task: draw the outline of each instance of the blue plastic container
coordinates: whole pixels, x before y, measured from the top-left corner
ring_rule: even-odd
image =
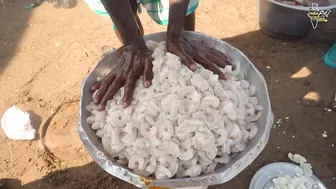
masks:
[[[324,63],[329,66],[336,69],[336,43],[335,43],[324,56]]]

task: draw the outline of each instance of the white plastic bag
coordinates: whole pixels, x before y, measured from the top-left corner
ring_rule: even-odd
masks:
[[[18,140],[31,140],[35,138],[35,130],[31,125],[31,123],[29,115],[27,112],[25,112],[16,106],[15,105],[11,107],[10,107],[4,114],[1,120],[1,125],[7,137],[11,139]]]

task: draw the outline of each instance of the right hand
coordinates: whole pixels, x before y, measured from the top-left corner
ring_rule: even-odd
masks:
[[[143,83],[145,87],[149,87],[153,78],[153,71],[152,73],[153,64],[152,63],[153,59],[151,56],[152,53],[146,47],[134,44],[129,44],[122,47],[121,52],[120,58],[118,63],[112,65],[112,70],[104,78],[101,82],[92,87],[92,91],[98,91],[94,100],[95,103],[98,104],[99,110],[104,110],[108,100],[112,99],[112,98],[118,91],[121,87],[125,86],[124,90],[123,105],[124,108],[128,107],[131,103],[133,94],[137,80],[143,75]]]
[[[167,48],[168,52],[175,54],[181,58],[183,64],[193,71],[195,71],[197,67],[196,66],[196,62],[203,66],[205,68],[211,71],[219,76],[219,78],[225,80],[226,78],[224,72],[219,68],[225,68],[226,65],[232,65],[227,56],[223,53],[213,48],[208,46],[202,42],[197,44],[193,40],[189,40],[181,35],[182,36],[168,38],[167,44]]]

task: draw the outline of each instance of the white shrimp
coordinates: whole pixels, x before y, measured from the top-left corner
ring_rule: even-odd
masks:
[[[191,148],[193,144],[192,143],[192,138],[190,137],[184,140],[180,143],[182,148],[186,149],[190,149]]]
[[[171,68],[172,68],[177,71],[181,71],[180,70],[182,67],[182,65],[179,57],[173,54],[169,53],[166,54],[167,58],[166,64]]]
[[[146,167],[145,160],[143,157],[136,155],[132,155],[129,160],[128,166],[130,169],[145,170]]]
[[[217,75],[211,75],[208,79],[208,81],[211,87],[221,86],[219,79],[219,76]]]
[[[249,87],[249,94],[250,96],[254,96],[256,93],[256,89],[255,85],[251,84]]]
[[[241,80],[240,82],[240,86],[244,89],[247,89],[249,86],[249,82],[245,80]]]
[[[245,110],[247,115],[254,115],[255,113],[255,108],[253,104],[249,103],[247,104],[246,104],[245,108],[246,106],[246,110]]]
[[[226,90],[225,93],[227,94],[227,98],[233,102],[234,106],[234,107],[238,107],[238,105],[239,101],[234,92],[230,91],[231,90]]]
[[[257,121],[261,116],[261,112],[259,112],[254,116],[246,116],[246,121],[249,123]]]
[[[174,129],[172,124],[168,119],[162,118],[158,120],[155,124],[155,126],[158,130],[158,135],[161,136],[159,135],[163,132],[167,132],[171,135],[175,134],[174,133]]]
[[[231,152],[236,153],[243,151],[246,147],[246,146],[245,142],[240,142],[236,144],[231,148]]]
[[[236,67],[235,70],[232,70],[232,66],[231,65],[227,65],[224,69],[225,73],[230,75],[233,76],[237,76],[240,72],[240,62],[238,61],[234,61],[233,64]]]
[[[160,102],[157,100],[154,99],[150,100],[149,104],[147,104],[147,108],[146,109],[147,113],[148,113],[152,116],[154,117],[158,115],[160,113],[161,109],[159,106]]]
[[[158,179],[167,179],[175,177],[193,177],[201,174],[214,172],[217,166],[221,164],[227,164],[235,154],[246,149],[248,142],[258,134],[257,122],[262,114],[263,107],[259,103],[255,86],[246,80],[240,66],[240,62],[233,60],[233,64],[236,68],[232,71],[232,66],[227,66],[223,69],[219,68],[226,74],[227,80],[220,80],[218,76],[209,70],[203,68],[200,64],[196,64],[198,69],[194,72],[184,65],[179,57],[167,52],[165,42],[146,41],[146,45],[153,54],[153,73],[152,86],[145,88],[141,79],[136,82],[131,105],[127,108],[123,109],[124,86],[106,104],[105,111],[100,111],[95,103],[91,102],[86,108],[91,114],[87,118],[87,122],[101,140],[104,149],[107,155],[113,158],[120,164],[126,165],[136,173],[142,176],[154,176]],[[95,99],[97,91],[91,97]]]
[[[116,157],[116,155],[119,155],[114,153],[113,152],[111,148],[111,137],[109,136],[104,136],[103,138],[102,136],[102,141],[103,147],[107,154],[108,154],[113,157]]]
[[[179,82],[179,76],[177,72],[175,71],[171,71],[168,75],[168,83],[171,85],[177,85]]]
[[[181,125],[185,120],[193,119],[192,118],[192,116],[185,114],[180,114],[178,115],[177,126]]]
[[[191,133],[196,131],[199,127],[204,125],[205,124],[204,121],[191,119],[186,119],[188,120],[184,120],[179,126],[175,128],[175,132],[176,134],[183,133]]]
[[[150,136],[148,137],[151,142],[151,147],[158,147],[160,145],[161,145],[162,140],[161,142],[156,136]]]
[[[168,177],[172,177],[177,172],[178,168],[178,166],[177,159],[171,156],[163,156],[158,159],[159,165],[163,165],[165,167],[169,170],[171,176]]]
[[[188,161],[188,160],[192,159],[195,153],[195,150],[193,148],[187,149],[189,150],[184,150],[180,148],[180,149],[182,152],[181,154],[178,158],[184,161]]]
[[[222,128],[224,128],[224,124],[223,119],[222,119],[219,111],[215,109],[211,108],[207,108],[206,110],[207,118],[207,123],[208,127],[212,130]]]
[[[205,79],[199,75],[197,74],[196,74],[192,76],[191,80],[191,84],[194,86],[202,92],[204,92],[209,89],[210,85],[209,87],[209,84],[206,79]]]
[[[103,138],[101,137],[105,136],[105,132],[104,129],[100,129],[96,130],[96,136],[98,136],[99,138]],[[107,135],[106,134],[106,136],[107,136]]]
[[[232,132],[228,135],[228,138],[232,139],[232,141],[231,145],[237,144],[242,138],[242,134],[241,130],[236,123],[233,123],[233,128]]]
[[[248,134],[249,137],[247,138],[252,139],[253,138],[257,135],[258,129],[258,127],[254,124],[250,123],[252,124],[247,125],[246,128],[248,131],[249,129],[249,136]]]
[[[181,103],[179,107],[178,113],[179,111],[179,113],[191,115],[197,111],[198,109],[197,105],[192,102],[192,101],[188,99],[183,99],[185,100],[180,101]]]
[[[228,154],[224,153],[221,157],[217,158],[214,159],[214,161],[219,163],[226,164],[231,160],[231,158]]]
[[[177,121],[178,119],[178,111],[181,105],[181,100],[177,100],[176,99],[172,100],[169,113],[168,114],[167,118],[172,121]]]
[[[201,174],[201,166],[196,164],[197,165],[193,165],[186,169],[184,175],[185,173],[185,176],[195,177]]]
[[[149,41],[146,41],[146,45],[149,50],[153,52],[155,52],[153,51],[159,47],[159,43],[156,42],[151,40],[147,40]]]
[[[214,135],[212,134],[207,134],[200,132],[197,131],[195,134],[195,136],[193,138],[193,145],[196,149],[203,150],[209,146],[207,145],[214,144],[215,140]]]
[[[213,161],[207,157],[206,152],[202,151],[197,151],[198,156],[199,154],[199,159],[198,161],[203,164],[206,165],[210,165]]]
[[[168,67],[164,67],[161,72],[159,78],[159,82],[162,84],[166,83],[167,81],[168,83],[168,76],[171,72],[171,69]]]
[[[130,122],[126,125],[125,129],[124,129],[127,134],[120,140],[123,142],[124,142],[125,146],[132,146],[133,144],[136,140],[137,135],[136,122]]]
[[[187,83],[185,79],[183,77],[179,76],[179,78],[178,78],[180,86],[186,87]]]
[[[234,103],[232,101],[228,100],[229,101],[222,102],[224,103],[223,106],[220,111],[225,114],[226,114],[229,119],[232,120],[236,120],[238,115],[237,114],[236,110],[234,109],[236,109]]]
[[[200,69],[199,74],[201,77],[207,80],[209,80],[209,79],[213,74],[210,70],[204,69]]]
[[[213,108],[217,108],[219,105],[220,101],[216,96],[210,95],[212,96],[207,96],[202,99],[201,104],[201,108],[203,111],[207,111],[205,110],[210,107]]]
[[[166,151],[167,153],[173,155],[171,156],[177,157],[181,156],[180,148],[179,147],[176,143],[169,141],[163,141],[158,148],[158,149],[162,151]]]
[[[206,154],[208,159],[212,160],[217,156],[218,152],[218,150],[216,146],[214,145],[216,144],[209,144],[204,150]]]
[[[151,156],[148,166],[147,165],[146,170],[149,174],[153,174],[155,172],[157,165],[157,160],[155,156]]]
[[[147,123],[140,123],[140,130],[139,128],[140,133],[142,136],[146,136],[151,129],[152,127]]]
[[[228,95],[221,85],[219,86],[215,86],[214,89],[214,95],[221,99],[221,100],[225,100],[224,101],[228,99]]]
[[[129,120],[128,118],[127,120],[127,115],[124,115],[122,111],[117,111],[109,113],[108,117],[107,117],[106,121],[108,124],[112,124],[115,127],[120,127],[118,128],[124,127]]]
[[[195,87],[193,86],[188,86],[184,87],[179,89],[181,90],[177,91],[177,97],[180,99],[190,99],[191,94],[195,91],[196,91]]]
[[[145,115],[145,117],[144,117],[147,123],[149,123],[151,125],[155,125],[155,121],[154,116],[149,115]]]
[[[155,174],[156,179],[167,179],[172,177],[174,175],[171,175],[171,172],[166,167],[162,165],[158,165],[156,169]]]
[[[216,146],[221,146],[225,143],[223,142],[226,142],[228,138],[228,134],[226,130],[227,129],[221,128],[223,129],[218,129],[213,131],[219,135],[219,136],[220,137],[216,138],[215,143]]]
[[[253,104],[254,105],[258,105],[259,103],[258,104],[258,99],[255,97],[250,97],[249,102]]]
[[[244,90],[239,90],[238,95],[239,104],[238,106],[242,107],[246,105],[249,101],[249,97],[248,94],[246,94]]]
[[[201,111],[197,111],[199,112],[195,112],[192,116],[193,120],[194,119],[200,120],[205,122],[206,120],[207,122],[207,117],[205,113]]]
[[[178,168],[177,172],[175,176],[178,178],[186,177],[185,176],[185,170],[184,165],[183,167],[181,163],[178,163]]]
[[[256,111],[260,111],[264,108],[260,105],[255,105],[255,109]]]
[[[161,102],[161,107],[164,112],[169,113],[171,110],[171,105],[173,100],[177,100],[179,99],[177,95],[175,94],[170,94],[166,96]]]
[[[207,169],[205,173],[210,173],[214,172],[216,167],[216,166],[219,164],[215,162],[211,164],[210,164]]]
[[[152,55],[153,58],[156,59],[161,57],[165,57],[164,56],[166,53],[166,48],[160,44],[159,45],[156,49],[155,49],[153,54]]]
[[[123,165],[127,165],[129,161],[127,160],[129,159],[118,159],[117,161],[118,163]]]
[[[136,99],[139,101],[143,101],[150,100],[153,96],[153,92],[152,90],[148,88],[145,88],[141,90],[136,94]]]

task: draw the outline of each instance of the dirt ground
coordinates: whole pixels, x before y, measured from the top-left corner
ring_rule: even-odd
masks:
[[[69,188],[73,189],[136,188],[131,185],[110,176],[94,163],[82,145],[76,132],[79,96],[82,80],[101,57],[104,46],[120,47],[120,44],[111,28],[111,21],[92,12],[84,2],[79,2],[74,9],[56,9],[50,2],[31,10],[24,9],[24,5],[32,2],[29,0],[2,0],[0,4],[0,94],[1,98],[0,115],[13,104],[17,105],[30,113],[35,127],[38,131],[38,138],[33,141],[18,141],[10,140],[0,131],[0,178],[8,178],[7,182],[14,188],[34,189],[39,188],[48,189],[57,188],[64,189]],[[324,65],[321,57],[336,40],[336,30],[328,27],[336,26],[336,17],[331,17],[328,23],[321,24],[309,37],[291,42],[278,40],[268,37],[259,31],[255,4],[255,0],[208,0],[201,2],[197,14],[197,30],[226,41],[242,50],[265,76],[268,85],[275,118],[275,122],[268,145],[259,157],[246,169],[230,182],[209,188],[246,189],[254,173],[264,165],[277,161],[287,161],[286,156],[289,152],[303,154],[313,166],[315,173],[332,189],[336,188],[336,114],[326,110],[335,93],[336,71]],[[165,27],[154,24],[144,12],[141,16],[146,34],[165,30]],[[326,138],[322,137],[323,132],[327,134]]]

